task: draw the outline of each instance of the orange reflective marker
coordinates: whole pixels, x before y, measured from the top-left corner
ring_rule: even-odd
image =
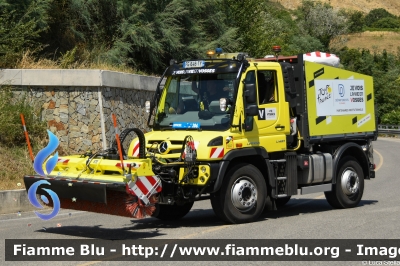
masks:
[[[124,167],[122,151],[121,146],[119,135],[119,131],[117,125],[116,117],[115,114],[112,114],[113,122],[115,131],[116,139],[118,147],[118,151],[121,163],[121,168],[122,166],[123,174],[125,172]]]
[[[34,158],[30,142],[28,133],[26,127],[24,117],[25,116],[21,113],[20,115],[24,131],[25,136],[27,143],[30,156],[30,157],[32,161],[33,162],[34,162]]]

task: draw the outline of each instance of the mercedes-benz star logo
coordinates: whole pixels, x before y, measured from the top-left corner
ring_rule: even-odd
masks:
[[[167,141],[162,141],[164,142],[161,142],[158,148],[160,154],[164,154],[168,152],[169,151],[168,147],[169,149],[169,145]]]

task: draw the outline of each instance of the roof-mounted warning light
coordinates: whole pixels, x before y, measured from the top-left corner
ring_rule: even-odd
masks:
[[[273,50],[275,54],[276,60],[277,61],[278,61],[278,57],[280,52],[281,52],[281,47],[279,46],[273,46]]]
[[[208,50],[206,54],[208,57],[212,58],[216,55],[218,58],[222,53],[223,55],[223,49],[219,47],[218,47],[214,50]]]
[[[215,55],[216,52],[213,50],[208,50],[206,53],[207,56],[211,58]]]

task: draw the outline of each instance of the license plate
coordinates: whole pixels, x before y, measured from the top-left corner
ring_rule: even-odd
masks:
[[[204,61],[186,61],[184,62],[183,63],[183,68],[197,68],[204,67],[205,63]]]
[[[200,123],[192,122],[177,122],[179,123],[174,123],[172,124],[172,128],[176,128],[180,129],[178,128],[185,129],[200,129]]]

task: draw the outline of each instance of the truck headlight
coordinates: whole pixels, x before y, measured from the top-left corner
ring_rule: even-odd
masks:
[[[205,173],[206,172],[206,168],[207,167],[203,166],[201,168],[202,173]]]

